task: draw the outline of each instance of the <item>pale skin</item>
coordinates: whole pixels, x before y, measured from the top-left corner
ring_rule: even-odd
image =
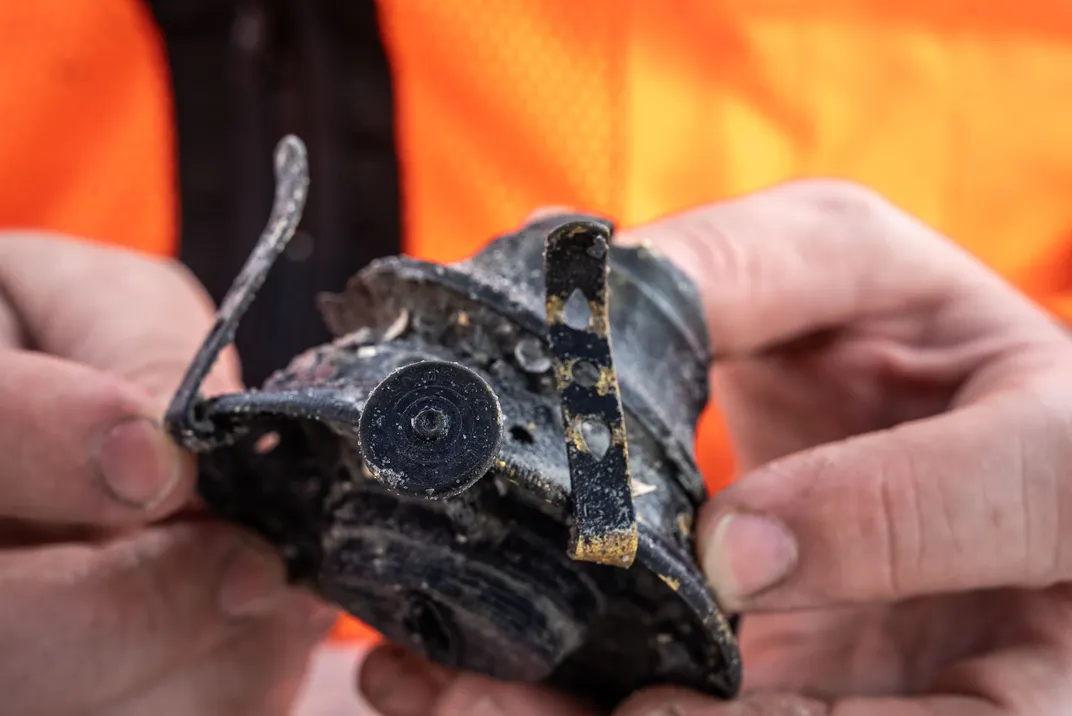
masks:
[[[627,232],[623,241],[650,241],[691,275],[700,287],[718,359],[712,370],[716,398],[730,426],[742,475],[704,508],[697,530],[700,563],[722,603],[743,615],[744,694],[732,704],[676,689],[655,689],[635,695],[614,716],[1049,716],[1072,712],[1072,367],[1072,343],[1063,327],[956,245],[866,190],[842,182],[797,182],[668,218]],[[359,679],[363,694],[385,716],[605,716],[538,688],[449,672],[384,646],[368,657]]]
[[[154,425],[212,321],[213,310],[202,289],[178,265],[63,237],[6,233],[0,236],[0,652],[0,711],[27,716],[232,716],[247,714],[283,716],[289,712],[310,652],[334,620],[334,611],[285,586],[282,564],[268,546],[239,530],[193,515],[194,464]],[[228,353],[210,379],[211,391],[240,388],[236,357]],[[180,509],[191,517],[175,518]]]
[[[713,369],[715,394],[731,427],[743,475],[704,509],[697,532],[700,562],[722,603],[744,613],[745,694],[732,705],[674,689],[637,694],[614,716],[1044,716],[1072,711],[1072,549],[1072,483],[1064,473],[1072,455],[1072,343],[1061,326],[956,246],[868,192],[842,183],[804,181],[637,227],[621,239],[651,242],[698,281],[719,359]],[[21,658],[0,660],[0,690],[11,713],[57,716],[231,716],[288,714],[310,650],[331,621],[332,611],[285,587],[280,563],[263,544],[227,526],[175,515],[192,501],[193,464],[140,417],[157,417],[211,322],[211,308],[199,287],[175,265],[66,239],[6,235],[0,242],[0,646]],[[384,716],[605,716],[538,688],[452,673],[384,647],[369,657],[359,677],[362,691]],[[212,377],[211,391],[236,390],[241,382],[231,354]]]

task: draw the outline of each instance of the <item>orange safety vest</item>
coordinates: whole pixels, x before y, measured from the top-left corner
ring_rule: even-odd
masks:
[[[528,0],[498,4],[478,0],[379,0],[379,13],[395,86],[406,250],[438,262],[460,259],[540,205],[564,205],[609,215],[625,226],[799,176],[840,176],[868,185],[956,240],[1056,314],[1072,320],[1072,3],[1067,0],[1022,0],[1019,4],[954,0],[767,0],[745,3],[728,0]],[[173,146],[166,60],[151,18],[139,0],[37,0],[0,4],[0,226],[31,226],[64,231],[162,254],[174,251],[177,231]],[[700,430],[699,458],[713,488],[726,483],[733,467],[723,426],[710,410]]]

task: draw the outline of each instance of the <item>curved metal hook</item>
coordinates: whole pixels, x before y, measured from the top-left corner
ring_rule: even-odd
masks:
[[[279,142],[275,151],[276,192],[269,220],[256,245],[222,302],[214,325],[188,369],[166,412],[165,423],[170,434],[182,445],[193,450],[207,450],[223,441],[215,424],[204,416],[196,415],[202,384],[223,349],[233,342],[239,321],[249,307],[271,268],[294,234],[301,219],[306,199],[309,180],[307,153],[304,143],[297,136],[287,135]]]

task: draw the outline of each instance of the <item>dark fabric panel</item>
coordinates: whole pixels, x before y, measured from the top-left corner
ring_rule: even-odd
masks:
[[[166,44],[174,86],[182,211],[181,258],[200,277],[218,302],[246,257],[267,219],[273,191],[272,149],[282,135],[293,131],[308,144],[312,184],[305,220],[286,257],[278,263],[240,329],[237,341],[248,385],[256,385],[297,352],[329,338],[315,307],[316,292],[341,289],[350,275],[376,257],[398,253],[401,248],[399,175],[394,142],[393,101],[390,74],[372,0],[149,0]]]

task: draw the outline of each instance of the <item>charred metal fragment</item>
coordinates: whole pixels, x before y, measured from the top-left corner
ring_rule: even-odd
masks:
[[[609,230],[593,221],[574,221],[563,225],[548,233],[545,252],[546,312],[548,332],[563,418],[569,464],[573,510],[570,553],[574,559],[620,567],[631,567],[638,548],[638,533],[629,466],[626,428],[611,349],[607,300],[608,244]]]
[[[388,489],[400,493],[433,499],[457,495],[469,488],[488,471],[499,452],[502,435],[502,415],[497,397],[491,387],[475,372],[461,365],[444,361],[425,361],[398,368],[373,389],[367,399],[359,420],[359,439],[365,463],[373,475]]]
[[[690,525],[706,494],[692,453],[696,422],[707,401],[708,339],[695,289],[683,274],[651,249],[614,246],[610,222],[583,214],[548,218],[497,238],[469,260],[445,266],[401,256],[378,260],[358,273],[341,294],[320,297],[322,312],[336,339],[296,357],[259,388],[205,399],[200,386],[299,220],[308,180],[301,141],[290,137],[277,150],[277,199],[269,224],[220,309],[218,321],[195,358],[167,414],[168,429],[178,442],[199,454],[199,493],[213,513],[257,532],[278,548],[293,579],[401,644],[446,666],[513,680],[540,682],[608,708],[645,685],[675,684],[731,698],[739,687],[742,664],[733,631],[696,565]],[[598,416],[607,433],[586,426],[585,417]]]

